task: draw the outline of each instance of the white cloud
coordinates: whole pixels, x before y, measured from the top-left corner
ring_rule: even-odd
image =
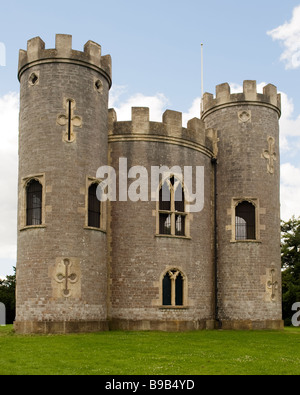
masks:
[[[282,103],[282,116],[280,121],[281,133],[284,137],[300,137],[300,114],[299,116],[295,118],[294,115],[294,106],[293,99],[290,99],[285,93],[281,93]]]
[[[114,108],[117,113],[117,121],[131,121],[131,107],[149,107],[150,111],[150,120],[153,121],[161,122],[163,114],[167,108],[167,105],[170,103],[168,98],[163,93],[158,93],[153,96],[149,96],[139,93],[133,95],[121,101],[121,96],[126,94],[127,88],[126,86],[118,86],[114,85],[110,92],[109,107]],[[183,121],[183,126],[186,127],[189,120],[196,117],[200,119],[200,112],[201,98],[197,97],[192,103],[191,107],[187,111],[182,113]]]
[[[121,100],[121,96],[126,92],[126,86],[114,86],[111,92],[110,97],[110,101],[109,105],[114,108],[117,114],[117,121],[131,121],[131,107],[150,107],[150,121],[162,121],[162,115],[166,109],[166,107],[169,102],[165,95],[161,93],[157,93],[156,95],[152,96],[147,96],[140,93],[135,94],[131,96],[124,101]]]
[[[243,92],[243,86],[237,83],[233,83],[233,82],[229,84],[230,86],[231,95],[232,94],[239,93]],[[257,92],[259,93],[263,93],[263,88],[268,84],[264,82],[262,82],[257,84]]]
[[[294,116],[294,104],[292,99],[287,96],[284,92],[281,92],[282,110],[282,115],[280,121],[280,143],[281,153],[288,153],[290,160],[299,155],[300,147],[300,115],[297,117]],[[281,165],[281,216],[283,220],[287,220],[293,216],[300,216],[300,169],[294,164],[288,162]],[[241,85],[234,83],[230,83],[231,93],[239,93],[243,91],[243,87]],[[263,93],[263,87],[268,85],[264,82],[257,84],[257,89],[258,93]],[[299,138],[298,143],[294,141],[297,137]]]
[[[161,122],[163,113],[169,100],[162,94],[158,94],[154,96],[146,96],[142,94],[136,94],[128,98],[124,101],[121,100],[121,96],[126,93],[126,86],[116,86],[112,92],[110,102],[110,106],[115,105],[117,113],[118,120],[131,120],[131,107],[150,107],[150,119]],[[280,144],[282,153],[288,153],[291,160],[298,155],[300,148],[300,116],[294,117],[294,107],[293,100],[290,98],[285,93],[281,92],[282,98],[282,116],[280,122]],[[300,216],[300,169],[291,163],[284,163],[281,167],[281,214],[283,219],[287,220],[293,215]],[[183,113],[183,126],[187,125],[188,120],[200,116],[200,104],[201,100],[199,96],[193,102],[188,111]],[[239,93],[243,91],[243,86],[236,83],[230,83],[231,93]],[[257,90],[259,94],[268,83],[262,82],[257,84]],[[299,137],[299,144],[295,143],[296,137]]]
[[[112,108],[117,105],[117,104],[120,100],[120,98],[127,90],[127,86],[123,85],[113,85],[109,93],[109,108]]]
[[[0,213],[1,217],[0,228],[0,249],[1,275],[10,272],[4,265],[8,260],[10,267],[16,258],[17,220],[17,189],[18,167],[18,125],[19,95],[15,93],[10,93],[0,98],[0,121],[1,125],[0,134],[1,141],[0,150],[0,186],[1,190],[0,201]],[[153,96],[149,96],[138,93],[121,101],[127,90],[126,86],[115,86],[111,92],[110,101],[110,106],[116,108],[118,120],[131,120],[131,107],[150,107],[150,120],[161,122],[163,114],[169,101],[164,94],[160,93]],[[287,220],[293,215],[300,216],[300,170],[294,163],[284,163],[281,167],[281,188],[282,218]],[[281,151],[288,151],[291,156],[297,155],[300,149],[300,116],[295,117],[293,100],[289,98],[286,94],[282,93],[281,143]],[[200,98],[198,97],[192,103],[188,111],[183,113],[183,124],[185,127],[189,119],[200,116]],[[242,86],[235,84],[231,84],[231,93],[242,92]],[[261,92],[266,83],[260,83],[257,90]],[[299,136],[299,148],[294,140]],[[293,137],[293,142],[289,141]]]
[[[293,9],[293,16],[290,22],[287,22],[280,26],[266,33],[274,39],[272,40],[278,40],[283,42],[284,50],[282,54],[280,59],[286,63],[286,69],[295,69],[300,67],[300,5]]]
[[[196,118],[200,118],[201,99],[201,97],[199,97],[194,100],[190,109],[185,113],[183,113],[183,126],[186,127],[188,121],[196,117]]]
[[[19,101],[19,95],[16,93],[10,93],[0,98],[0,125],[1,123],[0,136],[1,141],[0,150],[0,210],[1,214],[0,231],[0,260],[16,260],[17,217],[17,190],[18,168],[18,123]]]
[[[286,164],[281,165],[281,218],[286,221],[294,215],[299,218],[300,214],[300,169],[296,167],[289,163],[284,163]]]
[[[289,137],[300,137],[300,115],[297,117],[295,117],[294,112],[294,106],[293,99],[288,97],[286,93],[278,91],[281,95],[282,113],[280,121],[280,146],[282,152],[289,151],[295,148],[294,141],[292,145],[289,141]],[[239,93],[243,91],[243,87],[236,83],[230,83],[231,93]],[[268,83],[262,82],[257,84],[257,92],[262,93],[264,88]]]

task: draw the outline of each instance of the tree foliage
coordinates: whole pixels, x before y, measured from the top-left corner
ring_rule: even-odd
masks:
[[[283,306],[283,316],[286,325],[290,325],[293,313],[291,309],[293,304],[300,301],[300,218],[293,217],[288,222],[283,222],[281,227],[282,235],[282,246],[281,250],[282,262]]]
[[[4,280],[0,280],[0,302],[1,302],[5,305],[6,309],[6,323],[8,324],[12,324],[15,318],[15,300],[16,278],[16,274],[8,276]],[[15,267],[14,270],[15,272]]]

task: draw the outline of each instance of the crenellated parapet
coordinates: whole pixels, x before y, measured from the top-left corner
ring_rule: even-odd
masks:
[[[45,49],[45,42],[39,37],[33,38],[27,42],[27,51],[23,50],[20,50],[19,57],[18,78],[20,79],[25,70],[38,64],[53,63],[67,63],[76,64],[90,68],[100,72],[107,80],[111,87],[111,55],[101,56],[101,46],[93,41],[89,41],[85,44],[83,52],[72,49],[72,36],[70,35],[56,34],[56,42],[55,49]]]
[[[165,111],[162,117],[162,122],[156,122],[150,121],[150,113],[149,108],[135,107],[132,110],[132,117],[131,121],[117,121],[117,115],[114,109],[109,109],[108,126],[109,142],[124,141],[145,141],[166,143],[186,147],[200,151],[211,157],[215,156],[214,153],[214,147],[215,131],[211,129],[206,129],[203,121],[197,118],[193,118],[188,122],[187,127],[183,127],[182,114],[183,113],[169,110]]]
[[[84,333],[105,330],[156,330],[171,331],[213,329],[282,329],[281,261],[280,256],[280,144],[278,119],[281,114],[281,97],[273,85],[265,86],[262,93],[258,93],[256,81],[245,81],[240,93],[232,93],[229,84],[217,85],[215,95],[207,93],[203,96],[202,117],[190,119],[185,125],[182,112],[166,110],[158,122],[150,121],[150,109],[143,107],[134,107],[129,121],[118,121],[116,110],[108,108],[111,79],[111,57],[101,55],[101,46],[89,40],[81,51],[72,49],[72,36],[59,34],[54,49],[46,49],[44,41],[39,37],[28,40],[27,50],[20,50],[18,74],[20,86],[18,201],[18,239],[16,308],[15,331],[20,334]]]
[[[216,87],[216,95],[214,98],[213,94],[205,93],[203,97],[203,105],[202,118],[204,118],[210,113],[223,107],[233,106],[245,104],[251,101],[251,104],[269,106],[278,112],[279,118],[281,114],[281,95],[277,93],[277,88],[271,84],[268,85],[263,88],[263,93],[261,94],[257,92],[257,85],[256,81],[245,80],[243,84],[243,93],[231,94],[231,90],[228,83],[221,84]]]

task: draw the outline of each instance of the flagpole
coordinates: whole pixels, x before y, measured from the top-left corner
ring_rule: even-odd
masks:
[[[204,86],[204,77],[203,54],[203,48],[204,44],[202,42],[201,47],[201,111],[200,118],[201,118],[203,110],[203,104]]]

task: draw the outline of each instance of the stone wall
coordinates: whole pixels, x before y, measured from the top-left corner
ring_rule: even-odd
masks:
[[[146,202],[132,202],[132,201],[112,203],[111,210],[110,286],[110,317],[117,327],[135,327],[141,325],[147,328],[157,328],[169,322],[172,327],[176,321],[181,328],[192,324],[193,329],[214,319],[213,250],[211,163],[212,152],[203,144],[207,138],[204,124],[198,131],[182,128],[181,114],[169,111],[163,115],[163,123],[149,122],[149,109],[133,109],[133,122],[115,122],[109,140],[111,163],[115,169],[119,167],[119,158],[127,158],[129,170],[132,166],[144,166],[149,176],[149,196]],[[170,168],[177,165],[184,173],[184,166],[192,166],[194,173],[194,189],[196,177],[196,166],[204,166],[204,209],[200,212],[190,213],[185,224],[189,229],[186,237],[165,235],[159,234],[157,210],[157,203],[151,200],[150,188],[151,174],[151,166],[166,166]],[[167,307],[162,305],[162,283],[163,275],[174,267],[185,275],[186,299],[182,307]],[[136,114],[144,113],[144,117],[136,118]],[[173,140],[176,135],[178,140]]]
[[[280,114],[280,99],[274,86],[265,87],[264,94],[257,94],[255,81],[244,81],[244,93],[231,95],[228,84],[218,85],[216,99],[206,94],[203,117],[206,126],[217,129],[219,141],[218,145],[219,151],[217,165],[217,182],[218,270],[218,288],[219,314],[224,326],[232,326],[227,322],[276,321],[281,325],[281,272],[280,249],[280,212],[279,191],[280,175],[278,118]],[[256,207],[256,240],[236,241],[235,234],[235,206],[242,201],[250,201]]]
[[[86,221],[87,201],[87,188],[90,178],[96,177],[97,168],[107,162],[107,111],[110,80],[104,71],[99,72],[101,54],[99,45],[89,43],[81,55],[72,52],[70,36],[57,35],[56,50],[45,50],[40,39],[31,40],[28,44],[28,52],[20,51],[20,81],[21,85],[20,102],[19,182],[18,260],[17,265],[17,306],[16,327],[21,330],[27,326],[26,322],[101,321],[107,318],[106,293],[107,286],[106,249],[106,231],[88,229]],[[26,226],[26,186],[31,179],[37,179],[43,186],[43,220],[41,225]],[[68,100],[71,100],[71,130],[68,138],[69,106]],[[92,55],[98,51],[98,66]]]
[[[15,328],[18,333],[56,333],[85,332],[113,329],[136,330],[184,330],[213,329],[217,319],[224,329],[282,329],[281,312],[280,216],[279,187],[280,178],[279,137],[280,96],[273,85],[266,86],[262,94],[257,93],[255,81],[244,81],[243,93],[231,94],[229,84],[217,85],[216,96],[206,93],[203,98],[202,120],[194,118],[183,128],[181,113],[168,110],[162,115],[162,122],[150,122],[148,108],[132,108],[132,121],[118,122],[116,111],[108,109],[108,93],[111,86],[111,58],[101,55],[101,46],[91,41],[85,44],[83,52],[73,50],[71,35],[57,35],[55,49],[45,49],[45,43],[38,37],[28,41],[27,51],[21,50],[19,58],[20,100],[18,246],[17,271],[17,312]],[[173,209],[170,234],[162,234],[159,223],[160,213],[158,200],[160,185],[151,190],[153,169],[171,169],[168,178],[164,173],[159,181],[182,182],[186,198],[203,189],[203,200],[197,210],[189,210],[187,201],[184,209],[185,231],[181,236],[174,231],[178,210]],[[116,199],[101,203],[101,228],[90,227],[88,221],[88,189],[94,183],[102,183],[97,169],[108,165],[116,172]],[[236,240],[236,208],[240,202],[249,202],[255,209],[255,236],[250,240]],[[42,186],[42,216],[40,224],[28,225],[26,221],[26,188],[33,179]],[[180,273],[183,285],[182,304],[174,304],[175,296],[171,304],[163,303],[163,278],[168,273],[174,279]],[[135,201],[128,196],[129,192],[141,193],[141,186],[137,188],[142,173],[147,177],[146,196]],[[186,179],[180,180],[186,166],[193,170],[193,185],[188,187]],[[142,172],[130,175],[129,171],[137,165]]]

